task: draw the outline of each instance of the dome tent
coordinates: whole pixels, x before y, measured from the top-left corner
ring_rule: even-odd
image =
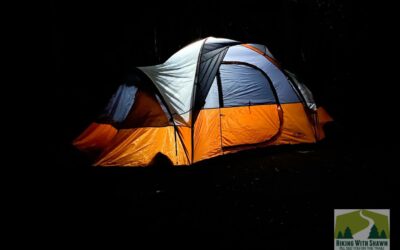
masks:
[[[311,93],[304,84],[300,83],[293,74],[283,69],[265,46],[257,44],[246,44],[233,40],[210,37],[188,45],[173,55],[165,62],[156,66],[138,67],[137,77],[129,84],[122,84],[110,100],[102,115],[85,130],[73,143],[80,150],[101,152],[94,165],[100,166],[147,166],[155,156],[161,153],[168,157],[174,165],[187,165],[217,156],[242,150],[273,145],[286,144],[313,143],[324,138],[323,125],[332,119],[322,108],[317,108]]]

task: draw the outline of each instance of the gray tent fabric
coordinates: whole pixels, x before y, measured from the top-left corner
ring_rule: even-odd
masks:
[[[161,64],[152,66],[137,67],[148,76],[158,90],[164,100],[167,107],[171,112],[173,119],[176,124],[181,123],[191,126],[191,111],[194,104],[194,93],[195,89],[194,84],[198,66],[199,56],[204,43],[204,39],[195,42],[183,48],[171,56],[168,60]]]
[[[224,107],[242,106],[258,104],[271,104],[276,103],[276,101],[267,78],[259,71],[245,65],[223,64],[220,67],[221,82]]]
[[[219,39],[211,37],[206,39],[201,52],[197,81],[196,94],[195,108],[200,109],[203,105],[212,84],[220,64],[224,57],[229,47],[233,45],[239,44],[239,42],[233,40],[225,39]]]
[[[103,112],[98,118],[100,122],[107,123],[120,123],[124,121],[130,110],[134,102],[136,93],[138,89],[133,85],[122,84],[118,88],[114,95],[111,98],[109,102]]]
[[[307,107],[311,110],[315,111],[317,110],[317,106],[315,102],[314,98],[311,91],[307,88],[307,86],[302,83],[297,79],[296,75],[287,70],[285,70],[285,73],[288,75],[290,83],[295,84],[294,89],[299,91],[298,95],[304,98],[305,103]]]

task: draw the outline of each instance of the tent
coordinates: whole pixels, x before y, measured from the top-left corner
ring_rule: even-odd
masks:
[[[164,63],[153,66],[139,67],[134,77],[127,83],[121,85],[112,97],[104,111],[73,143],[79,150],[98,152],[98,156],[94,166],[146,166],[160,153],[169,158],[174,165],[189,165],[199,161],[226,154],[249,149],[284,144],[313,143],[324,138],[323,125],[332,119],[321,107],[317,108],[312,95],[305,85],[298,81],[295,75],[283,69],[265,45],[247,44],[228,39],[210,37],[190,44],[173,55]]]

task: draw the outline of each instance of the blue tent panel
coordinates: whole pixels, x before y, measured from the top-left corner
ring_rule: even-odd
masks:
[[[216,78],[214,78],[214,80],[211,86],[206,99],[205,102],[205,104],[203,108],[218,108],[219,106],[219,96],[217,82]]]
[[[269,104],[276,103],[276,101],[267,78],[260,71],[245,65],[237,64],[222,64],[220,67],[221,82],[224,107],[252,105],[257,104]]]
[[[280,103],[294,103],[300,101],[285,75],[282,72],[282,71],[269,61],[262,55],[252,50],[240,45],[236,45],[229,48],[224,58],[223,62],[235,61],[239,62],[243,62],[251,64],[263,70],[268,76],[271,80],[276,90]]]
[[[119,123],[124,121],[130,110],[133,104],[135,99],[135,95],[137,91],[137,87],[133,85],[129,86],[126,84],[121,84],[117,90],[110,100],[108,104],[102,114],[101,114],[99,119],[103,122],[110,123]]]

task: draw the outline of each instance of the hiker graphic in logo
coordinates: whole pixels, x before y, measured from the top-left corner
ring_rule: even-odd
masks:
[[[390,210],[386,209],[335,209],[335,219],[334,238],[335,250],[390,250]]]

